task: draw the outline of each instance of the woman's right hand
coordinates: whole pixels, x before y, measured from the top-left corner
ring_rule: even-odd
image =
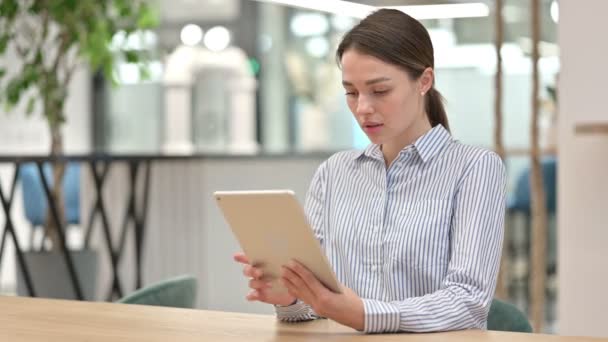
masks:
[[[252,301],[259,301],[270,304],[286,306],[293,304],[297,299],[286,292],[277,293],[271,291],[271,285],[269,282],[262,280],[264,274],[262,270],[251,265],[249,259],[242,253],[236,253],[234,256],[234,260],[244,265],[243,270],[243,274],[250,279],[249,286],[252,290],[246,297],[247,300]]]

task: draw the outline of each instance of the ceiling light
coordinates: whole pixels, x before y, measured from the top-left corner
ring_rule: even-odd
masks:
[[[327,18],[323,15],[319,13],[300,13],[293,16],[290,23],[291,32],[296,36],[302,37],[309,36],[324,35],[329,29],[329,24]]]
[[[313,37],[308,39],[306,43],[306,49],[309,54],[314,57],[321,58],[325,57],[329,51],[329,43],[327,39],[323,37]]]
[[[484,17],[488,16],[490,12],[489,8],[486,4],[477,2],[477,3],[444,4],[430,5],[421,5],[403,6],[385,7],[388,8],[392,8],[397,9],[419,20],[432,19],[457,18]]]
[[[551,2],[550,9],[550,15],[554,23],[557,23],[559,19],[559,9],[558,2],[555,0]]]
[[[343,15],[362,19],[378,8],[373,6],[355,3],[349,1],[335,0],[256,0],[258,1],[284,5],[288,6],[314,10],[324,12]]]
[[[201,27],[195,24],[188,24],[183,27],[180,33],[180,38],[183,44],[189,46],[194,46],[200,43],[202,39],[203,35],[203,31],[202,31]]]
[[[231,38],[230,33],[228,29],[222,26],[216,26],[210,29],[209,29],[204,38],[204,44],[210,51],[218,52],[226,48],[230,43]]]
[[[489,15],[490,11],[489,7],[483,2],[452,4],[426,5],[398,6],[383,6],[379,7],[361,4],[348,1],[336,0],[255,0],[265,2],[313,10],[347,16],[357,18],[364,18],[372,12],[380,8],[392,8],[400,10],[419,20],[430,19],[456,18],[479,17],[484,17]]]

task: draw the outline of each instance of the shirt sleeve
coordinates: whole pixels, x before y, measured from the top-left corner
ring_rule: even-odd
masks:
[[[434,293],[392,302],[364,299],[365,321],[364,331],[369,333],[402,331],[421,332],[456,330],[475,328],[486,329],[487,317],[495,289],[500,260],[504,230],[506,175],[503,161],[494,153],[490,152],[480,157],[469,169],[460,181],[455,196],[450,245],[451,251],[447,274],[443,281],[442,288]]]
[[[324,242],[324,212],[327,177],[327,162],[323,162],[318,168],[313,178],[306,197],[305,207],[305,211],[308,220],[319,243],[323,246]],[[312,320],[319,317],[309,305],[299,300],[295,304],[287,306],[275,306],[277,318],[282,321],[292,322]]]

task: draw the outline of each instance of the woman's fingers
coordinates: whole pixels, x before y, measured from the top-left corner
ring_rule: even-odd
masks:
[[[256,301],[267,302],[270,298],[268,294],[264,289],[257,290],[253,289],[255,290],[250,291],[246,298],[249,301]],[[276,303],[272,303],[270,304],[274,304]]]
[[[243,274],[247,277],[257,279],[261,278],[263,275],[263,273],[261,269],[254,267],[250,265],[246,265],[243,269]]]
[[[251,279],[249,282],[249,287],[252,289],[265,289],[270,288],[273,286],[268,282],[257,279]]]
[[[283,295],[278,295],[270,291],[272,285],[267,279],[263,280],[261,279],[264,275],[263,271],[259,268],[252,266],[249,259],[242,253],[235,253],[232,258],[237,262],[243,264],[243,273],[246,277],[250,278],[249,282],[249,286],[251,290],[246,296],[247,301],[258,301],[273,304],[288,305],[294,302],[295,298],[287,294]]]
[[[245,254],[238,252],[240,253],[235,253],[233,257],[235,261],[236,261],[243,264],[250,264],[249,258],[247,258]]]
[[[260,300],[260,294],[258,290],[252,290],[247,294],[246,299],[249,301],[253,301]]]
[[[250,265],[250,260],[242,253],[235,253],[233,257],[235,261],[241,263],[245,265],[243,268],[243,274],[248,277],[258,279],[262,277],[263,273],[259,268],[254,267]]]

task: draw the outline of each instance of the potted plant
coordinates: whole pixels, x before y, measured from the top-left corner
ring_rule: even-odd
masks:
[[[146,1],[140,0],[0,0],[0,56],[5,56],[9,50],[15,51],[19,60],[17,73],[0,66],[0,100],[4,105],[7,112],[23,101],[27,103],[26,114],[31,115],[39,106],[48,124],[51,138],[50,153],[54,157],[63,154],[63,144],[62,125],[66,122],[65,107],[69,85],[76,70],[85,66],[92,72],[101,71],[113,84],[117,83],[114,71],[115,63],[122,59],[129,63],[137,63],[145,76],[146,66],[144,62],[147,56],[144,52],[129,49],[125,46],[111,50],[111,39],[118,33],[130,35],[155,27],[158,21],[157,16]],[[46,216],[45,235],[50,239],[50,250],[59,250],[58,230],[65,226],[62,186],[52,186],[51,195],[58,208],[60,225],[58,227],[48,211]],[[51,184],[61,184],[66,167],[65,163],[53,162]],[[33,273],[36,288],[40,284]]]

